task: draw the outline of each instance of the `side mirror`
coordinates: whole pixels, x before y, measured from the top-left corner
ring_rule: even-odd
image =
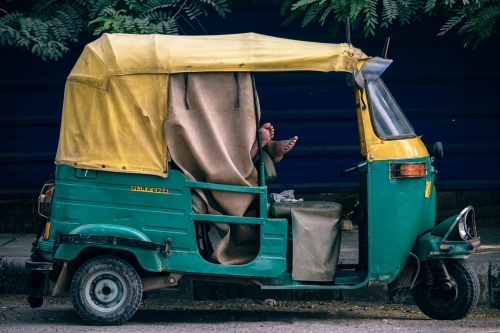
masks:
[[[441,142],[436,142],[433,148],[433,158],[436,160],[438,160],[442,158],[443,154],[443,146]]]

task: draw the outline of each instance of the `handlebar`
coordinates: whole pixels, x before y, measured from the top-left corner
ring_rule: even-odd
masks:
[[[343,176],[344,176],[351,173],[362,171],[365,169],[366,169],[367,163],[367,161],[364,161],[346,169],[340,171],[340,175]]]

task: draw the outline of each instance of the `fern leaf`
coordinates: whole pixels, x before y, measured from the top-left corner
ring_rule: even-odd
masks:
[[[144,7],[142,1],[132,0],[125,0],[125,3],[128,8],[132,11],[142,12],[144,9]]]
[[[84,29],[83,28],[79,23],[81,21],[75,21],[67,12],[60,10],[56,12],[56,15],[54,19],[56,19],[61,22],[61,23],[65,28],[68,32],[68,39],[72,40],[77,37],[76,36],[80,32]]]
[[[152,12],[165,9],[171,7],[176,6],[173,4],[161,4],[157,5],[149,7],[143,11],[145,13]]]
[[[42,40],[47,40],[49,36],[47,24],[41,20],[37,18],[32,19],[33,25],[33,35],[38,39],[44,41]]]
[[[304,18],[302,22],[302,27],[304,27],[310,23],[316,20],[319,13],[322,10],[323,6],[321,3],[316,2],[311,5],[306,12]]]
[[[415,13],[414,12],[413,8],[407,1],[403,0],[398,0],[398,9],[399,21],[403,24],[407,23],[409,24],[413,18]]]
[[[60,42],[71,39],[71,33],[63,22],[56,18],[55,18],[48,22],[47,23],[48,27],[53,34],[55,40],[59,42]]]
[[[27,49],[31,43],[30,39],[26,37],[23,37],[19,36],[19,38],[17,40],[17,44],[23,49]]]
[[[55,3],[57,3],[57,0],[38,0],[40,1],[36,1],[33,5],[32,11],[35,12],[41,13],[48,9],[52,5]]]
[[[92,19],[96,18],[97,16],[104,8],[109,7],[116,7],[118,0],[97,0],[91,4],[89,10],[89,17]]]
[[[351,19],[356,19],[357,17],[361,12],[365,6],[366,5],[366,1],[364,0],[353,0],[352,2],[351,0],[350,11],[349,15]]]
[[[371,35],[375,35],[375,28],[378,23],[376,8],[377,6],[377,0],[367,0],[364,7],[364,18],[363,20],[365,24],[363,31],[364,31],[365,36]]]
[[[338,22],[346,22],[346,21],[348,17],[352,17],[351,14],[351,8],[352,2],[343,0],[342,0],[335,3],[334,2],[334,6],[333,10],[335,14],[335,20]]]
[[[431,13],[434,10],[436,6],[436,0],[427,0],[425,6],[425,12]]]
[[[291,10],[295,10],[301,7],[310,5],[311,4],[319,0],[300,0],[298,1],[292,5]]]
[[[15,11],[4,15],[4,16],[0,18],[0,25],[7,26],[15,26],[19,24],[19,22],[20,18],[24,17],[24,15],[16,11]]]
[[[389,24],[392,24],[392,21],[399,15],[397,2],[393,0],[383,0],[383,7],[382,14],[381,27],[388,27]]]
[[[193,20],[197,17],[203,14],[204,14],[202,6],[201,6],[194,4],[192,5],[187,5],[183,8],[184,10],[185,15],[187,16],[189,20]]]
[[[464,24],[464,26],[459,29],[459,33],[462,34],[466,33],[475,35],[481,40],[486,39],[491,36],[494,31],[495,26],[500,18],[500,4],[496,4],[498,5],[489,6],[482,8],[475,13],[475,15],[470,18],[468,24]]]
[[[334,10],[335,6],[334,4],[330,3],[330,4],[323,12],[323,13],[319,19],[319,22],[323,25],[325,22],[330,13]]]
[[[457,15],[449,19],[441,28],[439,34],[438,32],[438,36],[442,36],[449,31],[454,27],[460,23],[466,16],[465,11],[462,10],[457,13]]]
[[[280,14],[281,16],[285,16],[285,15],[295,0],[283,0],[282,2],[281,0],[280,10]]]

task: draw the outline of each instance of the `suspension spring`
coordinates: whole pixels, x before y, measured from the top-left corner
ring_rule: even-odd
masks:
[[[433,286],[433,282],[434,282],[433,278],[433,274],[428,261],[424,261],[423,263],[422,261],[422,266],[423,282],[428,286]]]

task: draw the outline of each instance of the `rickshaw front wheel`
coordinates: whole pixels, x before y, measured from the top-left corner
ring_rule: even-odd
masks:
[[[71,301],[76,311],[83,319],[92,324],[97,325],[120,325],[127,321],[137,310],[140,304],[142,297],[142,285],[139,276],[134,268],[127,262],[120,258],[112,256],[99,256],[88,261],[81,266],[76,272],[71,285]]]
[[[448,290],[438,291],[422,282],[418,283],[412,290],[412,294],[415,302],[422,312],[433,319],[444,320],[457,320],[463,318],[469,314],[472,309],[476,306],[479,299],[480,287],[477,275],[473,268],[463,259],[450,259],[443,260],[451,280],[455,286]]]

